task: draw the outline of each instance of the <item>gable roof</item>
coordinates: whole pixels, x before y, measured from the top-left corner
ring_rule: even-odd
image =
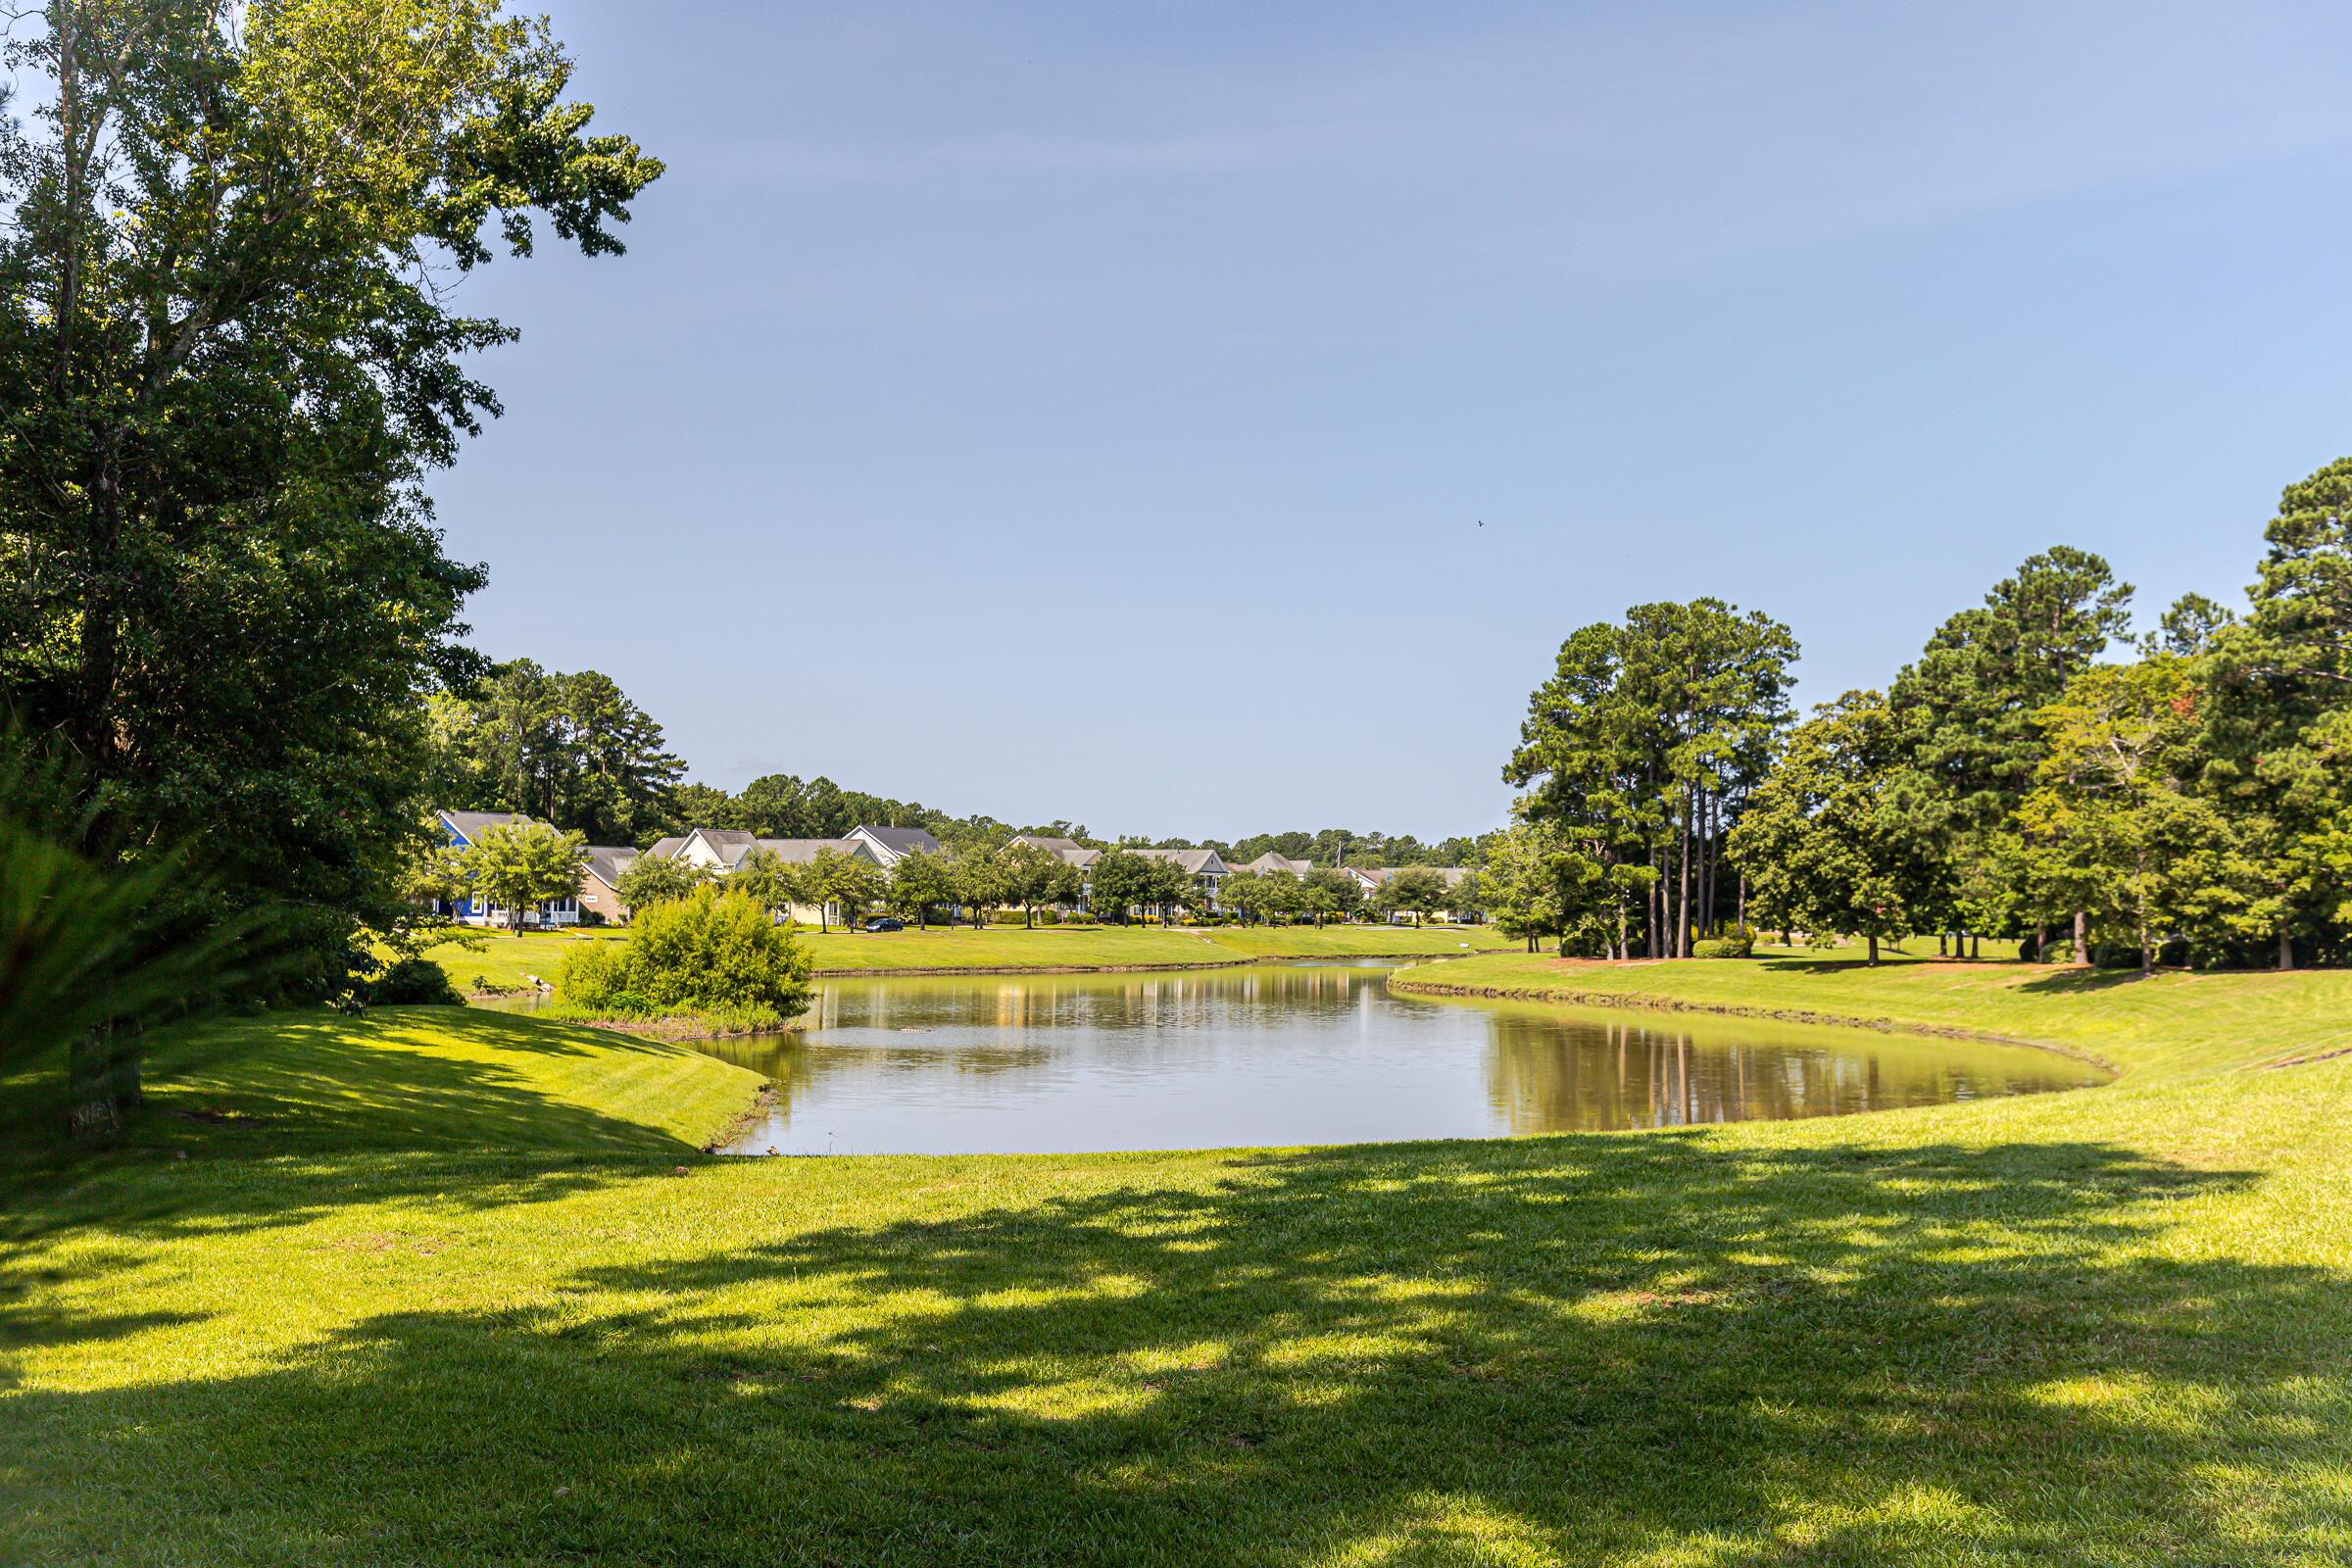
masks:
[[[1181,850],[1139,848],[1130,853],[1162,861],[1173,860],[1189,873],[1218,875],[1226,874],[1229,868],[1213,850],[1200,849]]]
[[[849,839],[761,839],[755,840],[754,848],[774,854],[787,864],[811,864],[821,851],[832,850],[855,858],[861,856],[871,862],[876,858],[868,845],[861,841]]]
[[[619,877],[641,853],[632,848],[591,847],[588,851],[585,874],[592,876],[616,891]]]
[[[650,848],[643,853],[656,858],[674,858],[684,846],[686,839],[682,836],[672,836],[660,839]]]
[[[1287,871],[1294,875],[1302,876],[1313,867],[1311,861],[1287,858],[1269,850],[1256,858],[1236,868],[1241,871],[1262,873],[1278,870]]]
[[[864,836],[898,856],[916,852],[934,854],[942,853],[944,847],[930,832],[920,828],[884,827],[860,824],[851,829],[851,837]]]
[[[1035,835],[1017,835],[1007,842],[1012,845],[1033,847],[1067,858],[1070,853],[1082,849],[1075,841],[1067,838],[1047,837]]]
[[[486,828],[528,822],[532,820],[527,814],[515,812],[443,811],[437,814],[447,826],[468,844],[475,842],[477,835]]]

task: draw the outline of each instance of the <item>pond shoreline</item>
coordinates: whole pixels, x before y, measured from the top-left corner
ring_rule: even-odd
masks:
[[[1561,987],[1507,987],[1447,984],[1433,980],[1404,978],[1406,971],[1420,965],[1412,964],[1386,977],[1386,986],[1396,993],[1547,1003],[1570,1006],[1704,1014],[1980,1042],[2029,1048],[2089,1064],[2122,1078],[2125,1069],[2096,1054],[2045,1041],[1962,1027],[1897,1019],[1706,1002],[1642,993],[1580,991]]]

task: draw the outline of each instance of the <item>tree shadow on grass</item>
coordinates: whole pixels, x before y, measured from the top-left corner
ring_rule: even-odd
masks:
[[[2136,969],[2087,968],[2068,965],[2050,967],[2044,972],[2019,984],[2016,989],[2021,993],[2062,996],[2090,996],[2101,995],[2139,984],[2149,978],[2180,973],[2177,969],[2158,968],[2152,976],[2144,976]]]
[[[0,1454],[36,1433],[71,1436],[53,1473],[95,1482],[86,1507],[64,1502],[48,1467],[16,1466],[62,1542],[82,1541],[112,1507],[146,1508],[147,1539],[197,1558],[233,1541],[241,1560],[895,1563],[2021,1562],[2317,1562],[2347,1526],[2327,1466],[2342,1463],[2347,1301],[2335,1275],[2167,1247],[2186,1205],[2225,1198],[2251,1178],[2175,1166],[2104,1144],[1731,1151],[1680,1134],[1343,1150],[1228,1161],[1206,1186],[1131,1184],[913,1221],[790,1231],[791,1186],[751,1168],[721,1177],[757,1223],[740,1247],[591,1265],[509,1311],[397,1311],[355,1324],[269,1371],[78,1394],[26,1392],[0,1406]],[[195,1487],[218,1503],[199,1518],[158,1511]]]
[[[514,1015],[460,1007],[376,1008],[354,1020],[319,1009],[274,1012],[251,1019],[209,1019],[162,1032],[147,1054],[147,1102],[124,1142],[129,1149],[177,1148],[239,1155],[374,1150],[507,1148],[573,1152],[685,1152],[694,1147],[662,1128],[614,1116],[548,1092],[547,1069],[567,1059],[626,1070],[635,1061],[691,1054],[681,1048],[604,1031],[540,1023]],[[28,1151],[64,1150],[61,1117],[14,1123]],[[62,1063],[48,1076],[63,1084]]]
[[[0,1264],[56,1234],[97,1225],[116,1235],[149,1242],[198,1230],[221,1233],[303,1224],[343,1204],[430,1200],[484,1210],[554,1199],[617,1182],[657,1179],[701,1150],[672,1132],[551,1093],[539,1068],[566,1057],[620,1075],[638,1064],[693,1055],[686,1048],[466,1008],[377,1008],[356,1022],[321,1011],[275,1013],[161,1033],[150,1055],[147,1102],[118,1147],[92,1154],[57,1136],[64,1119],[20,1106],[0,1168]],[[258,1177],[247,1166],[272,1157],[290,1163]],[[471,1054],[409,1048],[419,1043],[457,1045]]]

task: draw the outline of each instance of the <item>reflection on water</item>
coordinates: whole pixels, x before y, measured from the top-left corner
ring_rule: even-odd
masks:
[[[739,1147],[738,1152],[1008,1152],[1312,1144],[1537,1133],[1834,1114],[2089,1085],[2105,1076],[2078,1062],[2022,1048],[1762,1022],[1404,997],[1387,992],[1383,966],[1270,964],[1236,969],[1122,975],[926,977],[821,982],[804,1035],[696,1044],[771,1078],[777,1108]]]

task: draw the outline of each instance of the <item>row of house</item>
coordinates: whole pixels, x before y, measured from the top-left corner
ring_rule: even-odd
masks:
[[[629,911],[619,893],[620,878],[639,858],[677,858],[720,877],[738,871],[754,854],[766,852],[793,865],[811,864],[823,851],[833,851],[886,871],[909,854],[943,854],[944,846],[925,829],[859,825],[839,839],[772,839],[738,830],[696,828],[685,835],[664,838],[648,848],[591,846],[577,895],[545,903],[510,922],[507,911],[478,897],[437,905],[437,911],[472,924],[571,925],[593,912],[610,921],[626,920]],[[1268,853],[1240,866],[1230,866],[1214,850],[1135,849],[1128,853],[1173,862],[1201,883],[1207,907],[1215,910],[1224,879],[1236,872],[1307,874],[1312,863]],[[1021,834],[1008,842],[1052,854],[1079,870],[1083,882],[1080,908],[1091,907],[1092,868],[1103,853],[1064,838]],[[521,813],[442,811],[438,814],[451,848],[465,849],[483,829],[532,820]],[[1396,868],[1343,867],[1370,901]],[[795,905],[790,917],[808,923],[834,923],[844,916],[838,906]],[[1469,874],[1459,867],[1439,869],[1450,886]]]

